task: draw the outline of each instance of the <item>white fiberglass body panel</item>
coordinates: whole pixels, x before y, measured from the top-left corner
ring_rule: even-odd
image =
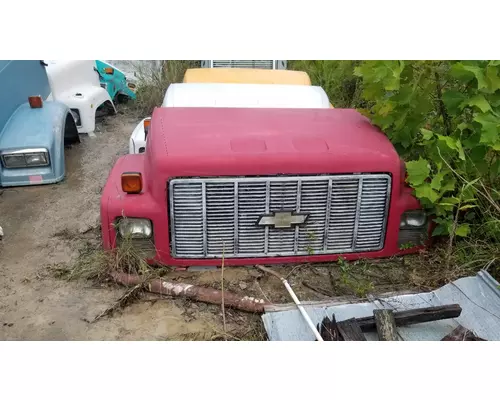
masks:
[[[95,124],[96,112],[99,107],[105,106],[116,113],[115,107],[107,91],[100,86],[99,76],[95,68],[95,60],[44,60],[47,65],[46,69],[51,89],[51,95],[53,100],[59,101],[67,105],[71,110],[77,124],[79,133],[92,133],[95,129]]]
[[[331,108],[327,93],[319,86],[295,85],[249,84],[189,83],[177,83],[170,85],[167,90],[161,107],[207,107],[230,108]],[[129,150],[131,154],[144,152],[146,142],[143,119],[135,128],[129,141]]]

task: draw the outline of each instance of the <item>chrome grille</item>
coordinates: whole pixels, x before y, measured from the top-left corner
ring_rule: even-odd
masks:
[[[390,176],[386,174],[365,174],[360,175],[236,178],[199,178],[173,179],[169,185],[170,217],[172,256],[182,258],[206,258],[235,257],[256,257],[325,254],[373,251],[383,248],[391,184]],[[308,215],[305,224],[280,229],[269,226],[258,226],[261,216],[281,211],[301,212]]]
[[[247,68],[268,69],[273,69],[274,60],[213,60],[212,65],[213,68]]]

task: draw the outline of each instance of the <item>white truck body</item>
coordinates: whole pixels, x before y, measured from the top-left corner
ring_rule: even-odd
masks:
[[[202,107],[235,108],[331,108],[327,93],[319,86],[295,85],[251,84],[190,83],[177,83],[170,85],[166,92],[161,107]],[[129,154],[135,154],[145,151],[146,139],[144,125],[145,118],[136,126],[129,140]]]
[[[102,105],[105,105],[116,114],[116,109],[107,91],[101,87],[98,74],[95,69],[95,60],[43,60],[47,64],[46,69],[51,89],[51,99],[66,104],[71,110],[77,124],[78,132],[92,134],[95,129],[96,110]]]

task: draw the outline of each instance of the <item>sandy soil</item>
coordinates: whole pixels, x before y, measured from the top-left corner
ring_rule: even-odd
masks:
[[[140,299],[109,316],[92,323],[87,322],[113,304],[124,292],[123,288],[106,286],[96,287],[88,283],[67,282],[56,278],[48,272],[48,265],[73,262],[78,255],[78,250],[89,240],[97,240],[99,231],[99,203],[100,193],[110,169],[118,157],[126,153],[129,136],[138,120],[128,115],[122,109],[120,113],[101,122],[95,138],[82,135],[82,143],[66,150],[67,177],[62,183],[55,185],[6,189],[0,191],[0,214],[5,236],[0,245],[0,340],[146,340],[213,339],[221,338],[223,331],[221,307],[177,299]],[[281,268],[281,273],[287,276],[302,300],[324,300],[327,294],[338,295],[352,294],[368,283],[335,285],[342,281],[338,268],[308,267],[288,267]],[[271,301],[281,303],[291,301],[277,278],[266,276],[253,268],[228,268],[225,272],[226,289],[236,292],[266,298]],[[259,316],[226,310],[226,338],[265,340]],[[220,271],[202,272],[173,272],[170,279],[220,288]],[[394,281],[384,281],[387,288],[394,289]],[[303,282],[320,290],[323,294],[304,286]]]

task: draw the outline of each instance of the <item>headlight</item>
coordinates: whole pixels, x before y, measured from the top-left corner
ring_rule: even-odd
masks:
[[[13,155],[4,155],[2,156],[3,160],[3,163],[6,168],[21,168],[26,166],[25,158],[24,155],[20,154],[21,155],[17,155],[11,154]]]
[[[18,151],[11,153],[6,153],[2,154],[2,161],[5,168],[18,168],[35,167],[46,166],[50,164],[48,152],[44,149],[32,149],[28,150],[24,150]]]
[[[79,126],[81,125],[80,114],[78,109],[71,109],[70,111],[74,119],[76,125]]]
[[[426,213],[422,210],[414,210],[412,211],[408,211],[402,214],[400,224],[400,228],[406,229],[419,228],[423,227],[427,223],[427,218]]]
[[[26,155],[25,153],[26,164],[30,166],[36,166],[47,165],[48,163],[47,153],[27,153]]]
[[[152,235],[152,225],[151,221],[147,219],[135,218],[123,218],[118,221],[118,231],[121,237],[129,237],[133,239],[141,239],[150,238]]]

